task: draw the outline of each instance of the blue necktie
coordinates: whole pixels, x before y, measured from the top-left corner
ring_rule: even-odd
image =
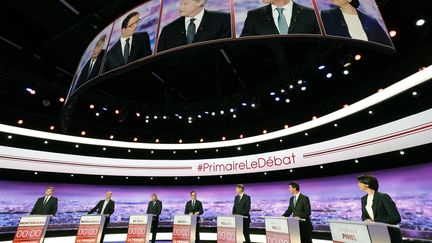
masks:
[[[124,59],[126,65],[128,62],[129,55],[130,49],[130,42],[129,44],[130,38],[127,38],[125,42],[127,43],[125,43],[124,52]]]
[[[187,35],[187,40],[188,44],[191,44],[193,42],[196,31],[196,27],[194,23],[195,19],[196,20],[195,18],[191,18],[190,21],[189,26],[188,24]]]
[[[288,34],[288,27],[286,19],[284,15],[283,14],[284,8],[276,8],[276,11],[277,9],[279,15],[278,16],[278,22],[279,30],[280,34]]]

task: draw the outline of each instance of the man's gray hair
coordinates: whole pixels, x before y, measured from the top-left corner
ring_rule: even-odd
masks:
[[[202,7],[204,7],[206,5],[207,1],[208,0],[202,0],[203,3],[202,2]],[[200,0],[193,0],[197,2],[200,1],[202,1]]]

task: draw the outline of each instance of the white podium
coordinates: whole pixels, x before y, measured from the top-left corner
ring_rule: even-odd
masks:
[[[217,219],[217,243],[243,243],[243,220],[248,217],[238,215],[230,215],[226,216],[218,216]]]
[[[48,225],[50,220],[52,216],[50,215],[33,215],[29,216],[25,216],[21,217],[16,233],[12,242],[15,243],[25,242],[28,243],[39,243],[43,242]]]
[[[329,223],[333,242],[338,243],[352,243],[356,242],[361,243],[391,243],[388,227],[396,228],[400,227],[396,225],[392,225],[381,223],[370,222],[356,221],[345,221],[343,220],[339,221],[333,220],[328,221]]]
[[[284,242],[297,243],[301,243],[300,232],[300,224],[299,226],[300,221],[305,221],[304,219],[300,219],[293,217],[263,217],[265,221],[265,225],[267,242]]]
[[[175,215],[174,218],[173,226],[172,241],[174,243],[195,243],[196,231],[197,216],[195,215]]]
[[[152,226],[153,214],[146,214],[144,215],[131,215],[129,219],[129,223],[127,236],[126,243],[147,243],[149,242],[151,227]]]
[[[78,230],[76,238],[75,243],[100,243],[101,239],[106,216],[104,215],[83,215],[80,220],[80,224]]]

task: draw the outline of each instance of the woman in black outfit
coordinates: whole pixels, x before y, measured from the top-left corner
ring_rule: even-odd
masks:
[[[368,194],[361,198],[362,212],[362,220],[368,222],[377,222],[395,225],[399,224],[401,222],[401,218],[396,206],[396,205],[389,195],[385,193],[378,192],[379,185],[378,181],[375,177],[368,175],[364,175],[357,178],[359,188]],[[388,227],[389,232],[392,243],[403,243],[401,233],[399,228]]]

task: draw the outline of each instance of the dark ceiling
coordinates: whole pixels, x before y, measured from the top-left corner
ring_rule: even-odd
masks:
[[[74,1],[51,0],[42,2],[34,1],[1,1],[0,6],[0,91],[1,123],[16,125],[19,118],[24,120],[21,126],[48,131],[52,124],[56,131],[76,135],[85,130],[87,136],[105,138],[114,133],[116,139],[130,141],[137,136],[139,141],[154,142],[157,138],[162,142],[177,142],[180,138],[187,142],[198,142],[200,138],[210,141],[219,140],[224,136],[229,139],[259,134],[265,129],[269,131],[283,128],[286,123],[292,126],[341,108],[345,104],[351,104],[384,88],[415,72],[421,67],[432,64],[432,20],[430,16],[432,4],[429,0],[402,1],[397,3],[386,1],[377,1],[389,30],[396,30],[397,34],[393,39],[396,49],[395,53],[376,50],[371,46],[355,43],[317,40],[305,43],[288,40],[266,40],[258,42],[239,42],[223,45],[170,54],[148,63],[135,70],[100,83],[83,92],[67,119],[66,130],[60,130],[63,103],[58,99],[65,98],[81,55],[92,38],[118,15],[143,2],[122,0],[108,1],[97,0],[89,1],[78,0]],[[282,46],[283,58],[268,54],[268,49],[278,45]],[[427,23],[419,27],[414,24],[418,18],[424,18]],[[228,64],[221,52],[221,47],[232,61]],[[37,93],[31,96],[26,90],[29,86]],[[196,73],[184,72],[191,64]],[[355,54],[361,54],[361,60],[354,61]],[[325,70],[318,70],[318,65],[326,65]],[[347,68],[343,67],[348,61],[353,64]],[[350,72],[347,76],[341,73],[346,69]],[[334,77],[325,78],[330,71]],[[188,116],[194,117],[188,124]],[[89,108],[90,104],[95,105],[94,109]],[[257,107],[250,107],[253,102]]]

